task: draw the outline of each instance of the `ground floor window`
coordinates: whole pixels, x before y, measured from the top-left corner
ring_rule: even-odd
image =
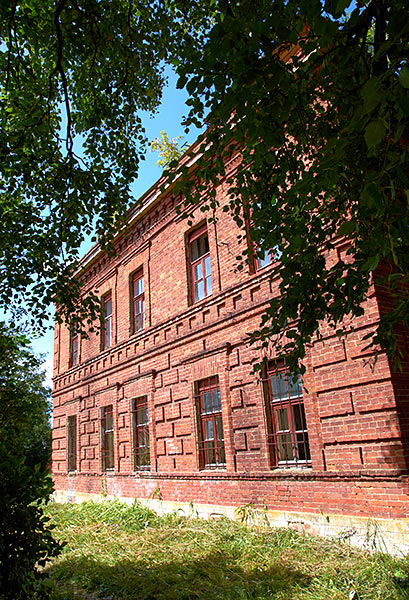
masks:
[[[76,442],[77,438],[77,434],[76,415],[71,415],[73,416],[68,416],[67,423],[67,467],[68,471],[75,471],[77,467],[77,446]]]
[[[207,468],[224,467],[226,462],[222,416],[221,397],[218,379],[219,377],[215,376],[196,382],[196,391],[199,433],[199,446],[200,464],[201,468]]]
[[[149,421],[147,397],[143,396],[132,400],[132,411],[133,433],[134,465],[134,469],[150,469],[150,453],[149,430]]]
[[[113,405],[109,405],[101,408],[101,445],[102,467],[103,471],[114,469],[114,432],[113,409]]]
[[[300,375],[291,373],[284,361],[274,361],[268,364],[267,375],[267,394],[268,398],[267,405],[270,431],[269,438],[272,460],[274,465],[280,467],[299,465],[307,465],[311,463],[308,435],[303,400],[303,393]]]

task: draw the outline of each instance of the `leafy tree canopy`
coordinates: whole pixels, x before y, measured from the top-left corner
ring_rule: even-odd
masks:
[[[258,336],[278,338],[285,332],[284,351],[295,361],[304,355],[305,347],[324,319],[338,329],[347,315],[358,315],[373,272],[381,267],[395,296],[394,310],[381,320],[375,340],[390,352],[396,351],[395,324],[408,319],[408,208],[409,22],[407,0],[356,0],[349,14],[349,0],[214,0],[147,2],[80,0],[8,0],[0,8],[1,31],[0,60],[1,111],[0,134],[2,180],[0,194],[1,223],[6,234],[0,240],[0,299],[7,304],[11,295],[18,302],[27,289],[34,312],[41,317],[52,297],[72,311],[79,291],[71,281],[80,240],[92,229],[93,214],[97,214],[97,234],[105,242],[122,222],[145,141],[138,110],[155,110],[160,98],[164,63],[172,64],[190,95],[186,126],[209,124],[194,177],[184,177],[182,190],[189,205],[209,199],[208,209],[215,205],[214,186],[224,172],[226,158],[239,148],[243,162],[230,182],[231,211],[240,225],[251,214],[254,238],[261,252],[270,247],[280,254],[281,299],[271,305]],[[346,254],[334,251],[334,241],[345,238],[350,246]],[[82,142],[82,156],[75,151],[74,137]]]
[[[250,218],[254,224],[252,235],[262,254],[272,248],[278,258],[274,273],[280,277],[281,297],[273,301],[255,338],[265,343],[274,339],[293,366],[304,356],[306,346],[324,321],[341,333],[347,317],[363,314],[362,303],[374,273],[377,283],[388,287],[395,304],[383,317],[372,341],[400,360],[395,334],[398,324],[409,323],[409,172],[408,165],[409,127],[409,8],[405,0],[357,0],[351,14],[347,14],[349,0],[281,0],[254,2],[244,0],[237,2],[223,2],[202,48],[186,35],[183,59],[178,66],[179,84],[190,91],[190,111],[185,124],[201,124],[205,118],[210,127],[203,140],[195,178],[184,178],[181,187],[189,203],[203,203],[204,193],[210,210],[216,203],[215,185],[224,173],[227,160],[238,148],[243,158],[237,171],[229,180],[230,209],[239,225]],[[346,241],[342,249],[338,242]]]

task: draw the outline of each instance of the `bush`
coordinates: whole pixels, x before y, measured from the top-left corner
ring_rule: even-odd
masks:
[[[51,435],[49,422],[50,392],[44,385],[45,374],[40,370],[41,359],[33,354],[24,336],[0,323],[0,539],[0,598],[6,600],[22,600],[46,598],[47,594],[41,583],[42,577],[41,568],[49,557],[57,555],[61,546],[53,539],[47,517],[43,513],[42,504],[47,501],[53,489],[48,467],[50,459]]]

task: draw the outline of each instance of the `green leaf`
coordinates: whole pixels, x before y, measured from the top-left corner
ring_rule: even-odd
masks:
[[[386,130],[384,123],[379,120],[370,122],[366,127],[364,136],[368,149],[380,144],[384,138]]]
[[[366,83],[362,89],[361,93],[364,101],[365,113],[369,113],[378,105],[382,98],[383,94],[382,95],[381,82],[379,77],[371,77]]]
[[[399,76],[399,81],[403,88],[409,89],[409,68],[405,66],[401,69]]]
[[[342,236],[348,235],[356,231],[358,227],[356,222],[351,220],[346,222],[342,223],[337,232],[337,235]]]

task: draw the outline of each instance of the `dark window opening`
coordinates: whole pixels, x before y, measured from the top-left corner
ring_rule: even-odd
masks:
[[[196,386],[199,428],[199,450],[200,464],[201,468],[206,468],[225,467],[226,462],[222,416],[221,398],[219,385],[217,376],[197,382]]]
[[[101,408],[101,446],[102,466],[102,470],[105,471],[114,469],[114,433],[113,410],[113,406],[109,405]]]
[[[109,293],[103,300],[103,311],[104,315],[103,328],[103,335],[102,339],[103,343],[102,345],[103,349],[109,348],[112,344],[112,297]]]
[[[150,469],[150,455],[149,432],[149,422],[147,396],[137,398],[132,400],[133,432],[134,464],[134,469]]]
[[[79,346],[79,342],[78,327],[75,325],[71,332],[70,339],[70,353],[69,366],[72,367],[78,364]]]
[[[77,463],[76,440],[77,438],[76,415],[68,416],[67,425],[67,467],[68,471],[75,471],[77,467]]]

